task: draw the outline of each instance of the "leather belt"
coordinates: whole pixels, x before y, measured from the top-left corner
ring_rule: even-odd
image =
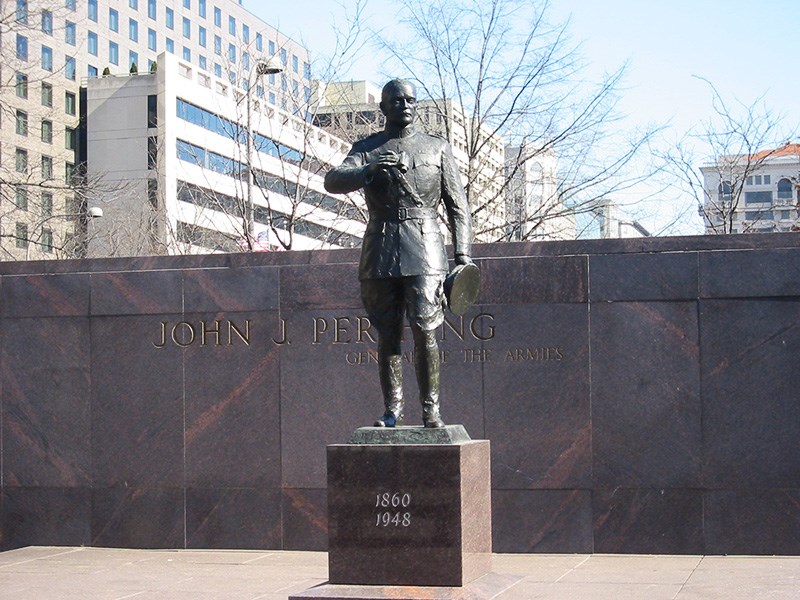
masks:
[[[401,207],[394,210],[384,210],[374,215],[375,220],[388,221],[404,221],[410,219],[436,219],[438,215],[436,209],[421,207]]]

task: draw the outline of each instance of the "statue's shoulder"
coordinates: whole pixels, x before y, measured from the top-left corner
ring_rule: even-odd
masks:
[[[352,150],[354,152],[368,152],[378,147],[387,141],[388,138],[384,132],[380,131],[372,134],[354,143]]]
[[[443,137],[437,134],[433,134],[425,132],[419,132],[421,139],[422,143],[427,146],[433,148],[440,148],[445,146],[448,144],[447,140]]]

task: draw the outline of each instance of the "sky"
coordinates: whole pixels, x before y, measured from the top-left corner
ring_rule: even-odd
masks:
[[[589,78],[599,78],[605,72],[612,72],[627,62],[628,68],[618,112],[624,115],[619,127],[643,127],[650,124],[666,125],[662,137],[668,144],[711,116],[711,90],[703,78],[713,83],[726,101],[750,104],[760,97],[769,109],[782,115],[788,137],[800,135],[800,84],[797,43],[800,26],[800,0],[551,0],[549,14],[552,20],[569,20],[568,30],[574,42],[580,43]],[[346,22],[346,11],[351,11],[355,0],[295,0],[283,3],[269,3],[244,0],[247,8],[283,33],[304,44],[314,56],[331,54],[334,42],[333,28]],[[654,233],[662,230],[680,214],[684,216],[670,234],[701,233],[701,222],[687,200],[658,200],[636,208],[635,217]],[[365,21],[374,28],[389,27],[394,13],[394,0],[366,0]],[[382,85],[384,77],[380,65],[363,59],[340,79],[366,79]],[[649,191],[634,190],[630,199],[620,198],[622,205]]]

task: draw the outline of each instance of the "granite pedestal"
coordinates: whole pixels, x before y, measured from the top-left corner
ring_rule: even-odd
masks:
[[[471,440],[462,425],[451,425],[441,429],[426,429],[419,427],[401,427],[392,429],[362,428],[355,433],[348,444],[332,445],[327,447],[329,543],[329,583],[351,585],[462,587],[489,573],[491,566],[491,498],[489,441]]]

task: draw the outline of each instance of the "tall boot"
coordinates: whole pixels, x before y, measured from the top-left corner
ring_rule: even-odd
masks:
[[[435,336],[435,330],[427,331],[414,327],[415,354],[414,362],[421,403],[424,426],[428,428],[440,428],[445,426],[440,414],[439,403],[440,377],[440,362],[438,346]]]
[[[394,427],[402,424],[404,402],[402,392],[402,356],[391,352],[379,345],[378,355],[379,371],[379,376],[385,409],[383,416],[374,423],[374,427]]]

